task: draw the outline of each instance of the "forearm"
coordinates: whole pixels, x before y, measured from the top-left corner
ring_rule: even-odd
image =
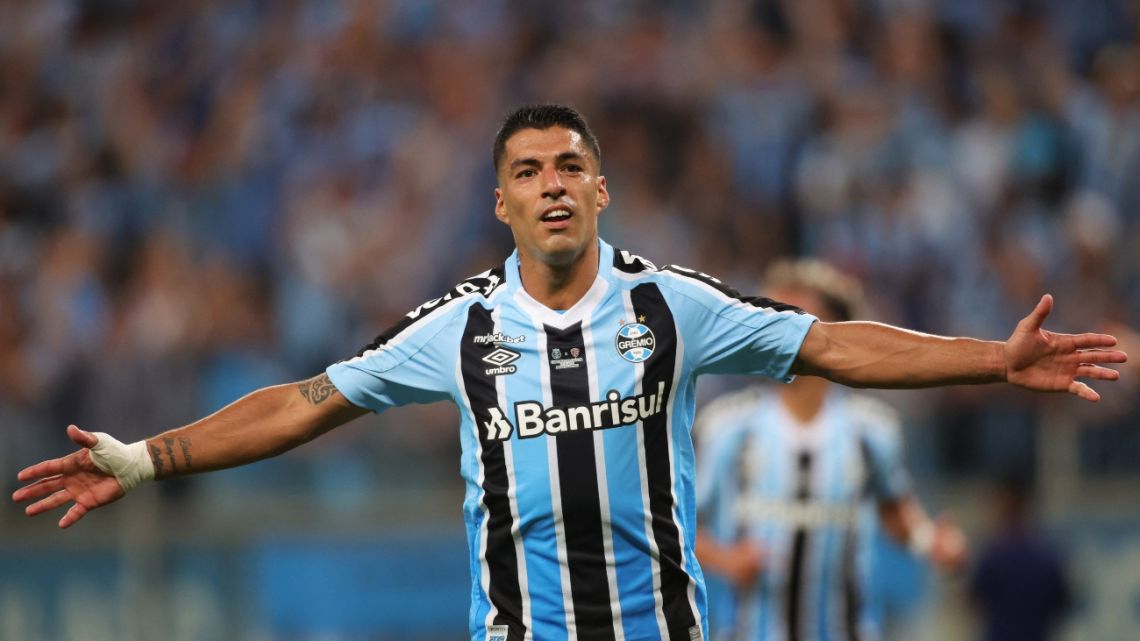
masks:
[[[702,528],[698,528],[696,542],[695,551],[701,565],[706,571],[716,575],[726,575],[729,570],[726,557],[726,550]]]
[[[918,530],[930,527],[930,519],[921,505],[912,495],[907,495],[902,498],[880,502],[878,510],[881,523],[885,532],[900,545],[908,547],[914,543]]]
[[[844,323],[816,323],[809,332],[793,370],[800,374],[820,376],[851,387],[916,388],[956,384],[978,384],[1005,381],[1005,368],[1002,342],[936,336],[871,322],[848,322]]]
[[[146,440],[146,447],[154,466],[156,480],[232,467],[275,456],[311,440],[334,427],[361,415],[364,411],[348,403],[323,375],[307,381],[264,388],[247,395],[213,414],[183,427],[173,429]]]

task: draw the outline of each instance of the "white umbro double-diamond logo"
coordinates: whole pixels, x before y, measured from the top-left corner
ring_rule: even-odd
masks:
[[[496,376],[513,374],[517,371],[517,367],[513,363],[521,357],[520,353],[510,349],[502,347],[498,347],[482,358],[484,362],[491,366],[484,370],[485,375],[490,376]]]
[[[521,355],[517,352],[501,347],[496,349],[482,358],[483,361],[492,365],[501,367],[509,364],[519,359]]]

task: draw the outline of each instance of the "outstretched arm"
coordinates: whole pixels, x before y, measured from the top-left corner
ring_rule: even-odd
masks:
[[[942,571],[955,572],[964,565],[967,557],[967,543],[964,535],[956,523],[947,516],[941,516],[935,520],[930,519],[916,497],[909,494],[900,498],[880,501],[878,507],[879,517],[884,529],[895,541],[911,550],[914,554],[927,559]]]
[[[1009,339],[1003,342],[935,336],[870,322],[815,323],[808,332],[792,371],[797,374],[820,376],[852,387],[914,388],[956,384],[978,384],[1004,381],[1036,391],[1068,392],[1090,401],[1099,401],[1099,394],[1077,379],[1116,380],[1120,374],[1102,364],[1126,362],[1128,356],[1123,351],[1104,349],[1116,345],[1115,337],[1103,334],[1059,334],[1042,329],[1042,325],[1052,308],[1053,298],[1046,294],[1029,315],[1020,321]]]
[[[68,427],[68,435],[81,449],[61,458],[45,461],[22,470],[17,479],[28,484],[12,494],[15,501],[36,500],[24,510],[29,515],[35,515],[75,502],[59,522],[61,528],[69,527],[91,510],[117,500],[138,483],[151,478],[161,479],[237,466],[283,453],[367,412],[349,402],[333,385],[325,373],[303,382],[263,388],[192,424],[165,432],[147,440],[125,445],[105,434],[86,432],[73,425]]]

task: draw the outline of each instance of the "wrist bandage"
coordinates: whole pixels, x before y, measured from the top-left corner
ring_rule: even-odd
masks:
[[[113,475],[119,483],[125,494],[145,481],[154,479],[155,474],[154,464],[147,451],[146,442],[142,440],[129,444],[124,444],[108,434],[100,432],[94,432],[99,442],[89,450],[92,462],[103,472]]]

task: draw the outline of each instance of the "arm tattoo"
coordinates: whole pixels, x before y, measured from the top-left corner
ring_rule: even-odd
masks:
[[[164,477],[165,469],[161,448],[157,445],[151,443],[149,447],[151,457],[155,470],[155,475],[156,479],[160,479]]]
[[[149,452],[155,471],[155,479],[161,479],[173,475],[180,470],[175,453],[175,437],[163,437],[160,444],[153,443],[149,444]],[[178,437],[178,441],[183,457],[182,472],[190,472],[191,454],[191,440],[186,437]]]
[[[164,437],[163,442],[166,450],[166,454],[169,459],[172,473],[177,470],[177,466],[174,455],[174,448],[173,450],[174,439],[169,437]]]
[[[190,470],[191,466],[191,440],[186,437],[179,437],[179,442],[183,456],[185,469]]]
[[[300,392],[310,404],[317,405],[331,397],[334,393],[338,391],[325,372],[315,377],[302,382],[299,385]]]

